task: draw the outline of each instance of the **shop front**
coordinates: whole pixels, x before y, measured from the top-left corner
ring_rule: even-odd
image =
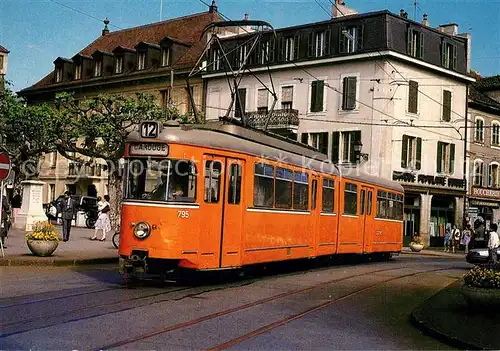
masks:
[[[475,223],[479,216],[484,222],[486,232],[489,231],[491,223],[500,223],[500,189],[473,187],[471,193],[469,200],[469,207],[468,211],[469,223]]]

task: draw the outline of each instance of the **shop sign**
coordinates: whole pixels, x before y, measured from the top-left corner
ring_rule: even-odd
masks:
[[[443,187],[463,189],[465,186],[465,179],[446,178],[448,177],[427,175],[421,174],[417,175],[407,172],[401,172],[393,171],[393,181],[399,181],[409,183],[419,183],[425,185],[430,185]]]
[[[473,187],[472,190],[472,196],[482,197],[486,198],[497,199],[500,201],[500,190],[494,189],[485,188],[477,187]]]
[[[475,206],[480,206],[497,208],[500,207],[500,203],[496,202],[483,201],[477,200],[470,200],[470,203]]]

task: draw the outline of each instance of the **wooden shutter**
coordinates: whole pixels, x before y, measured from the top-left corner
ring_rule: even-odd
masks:
[[[441,52],[442,66],[445,67],[446,67],[446,42],[442,41],[441,46]]]
[[[312,83],[311,100],[311,112],[318,112],[323,111],[323,103],[324,85],[324,81],[315,81]]]
[[[442,147],[443,143],[439,142],[437,144],[437,173],[441,173],[442,171],[442,166],[441,168],[442,162],[442,158],[443,156],[442,151]]]
[[[454,173],[454,169],[455,153],[455,144],[450,144],[450,159],[449,170],[450,174],[452,174]]]
[[[314,33],[312,32],[311,31],[308,35],[308,54],[307,52],[308,57],[313,57],[314,55]]]
[[[278,53],[278,61],[282,61],[284,60],[285,46],[285,39],[284,37],[280,37],[279,39],[278,37],[278,45],[277,49]]]
[[[425,58],[424,57],[424,34],[422,33],[420,33],[419,36],[420,41],[419,46],[419,50],[418,57],[421,59]]]
[[[457,48],[454,44],[452,47],[452,59],[451,68],[455,70],[457,69]]]
[[[410,81],[409,84],[409,100],[408,111],[412,113],[417,113],[418,111],[418,82],[414,81]]]
[[[348,82],[348,77],[344,77],[346,78],[343,78],[343,83],[342,100],[342,109],[345,110],[347,109],[347,95],[348,88],[347,90]]]
[[[342,32],[347,28],[343,27],[340,27],[339,30],[339,52],[342,53],[346,53],[347,51],[347,39]]]
[[[444,90],[443,93],[443,121],[447,121],[447,122],[451,121],[451,92],[446,90]]]
[[[407,135],[403,135],[402,142],[401,164],[402,169],[403,168],[407,168],[408,164],[407,165],[408,151],[408,144],[409,138]]]
[[[417,138],[417,142],[416,159],[416,169],[419,170],[421,169],[422,149],[422,138]]]
[[[325,55],[330,55],[332,54],[331,45],[331,37],[332,33],[330,29],[327,29],[325,32]]]
[[[333,132],[332,135],[332,162],[335,164],[339,163],[339,146],[340,136],[340,132]]]
[[[298,60],[300,57],[300,34],[296,34],[294,37],[294,52],[293,59]]]
[[[352,110],[350,109],[355,109],[356,105],[356,93],[357,77],[348,77],[347,80],[347,84],[347,109]]]
[[[317,106],[316,99],[318,87],[318,82],[320,81],[313,81],[311,87],[311,98],[310,111],[313,112],[317,112],[316,107]]]
[[[323,154],[327,155],[328,153],[328,137],[329,133],[328,132],[324,132],[319,134],[319,151]]]
[[[275,58],[276,45],[276,41],[274,37],[270,39],[269,56],[269,62],[274,62]]]
[[[412,46],[413,48],[412,41],[413,38],[412,33],[412,29],[409,28],[407,32],[407,54],[411,56],[412,56]]]
[[[307,146],[308,142],[308,133],[302,133],[301,136],[301,143],[306,144]]]

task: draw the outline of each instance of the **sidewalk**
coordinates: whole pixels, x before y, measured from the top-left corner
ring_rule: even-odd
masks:
[[[68,266],[92,264],[117,263],[118,259],[117,249],[112,244],[112,236],[113,232],[108,233],[105,242],[88,240],[93,236],[94,231],[86,228],[81,228],[73,227],[70,236],[70,240],[67,242],[60,241],[58,247],[52,256],[48,257],[38,257],[32,255],[26,243],[25,232],[18,230],[11,229],[5,243],[7,247],[4,251],[6,257],[2,257],[0,251],[0,266],[13,266],[28,265],[51,266]],[[61,230],[61,226],[57,225],[54,230],[62,237]]]
[[[454,254],[449,252],[444,252],[442,248],[431,248],[425,249],[419,252],[412,252],[410,248],[408,247],[403,247],[402,254],[423,255],[428,256],[443,257],[450,258],[465,259],[465,255],[464,251],[458,251],[458,252]]]

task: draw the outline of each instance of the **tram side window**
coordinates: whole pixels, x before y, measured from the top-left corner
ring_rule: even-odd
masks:
[[[294,209],[303,210],[308,210],[308,174],[300,172],[294,172],[294,184],[293,207]]]
[[[403,220],[403,196],[395,193],[383,191],[377,191],[377,218],[391,219],[396,220]]]
[[[344,214],[353,215],[357,215],[358,202],[357,195],[357,185],[352,183],[346,183],[345,185],[344,198]]]
[[[242,172],[242,168],[240,164],[233,163],[230,167],[230,175],[228,193],[228,204],[239,204],[241,200],[241,188]]]
[[[220,198],[220,179],[221,175],[222,167],[221,163],[217,161],[206,161],[205,168],[204,201],[208,203],[217,203]]]
[[[312,210],[314,210],[316,209],[317,195],[317,181],[315,178],[312,182],[312,202],[311,206]]]
[[[260,163],[256,163],[254,170],[254,207],[267,207],[272,208],[274,201],[274,167],[270,165]]]
[[[388,217],[387,204],[388,206],[387,199],[387,192],[378,190],[377,195],[377,217],[380,218],[386,218]]]
[[[276,170],[275,195],[275,208],[288,209],[292,208],[292,188],[293,172],[288,169],[277,167]]]
[[[327,178],[323,179],[322,200],[322,211],[326,213],[333,213],[334,211],[334,196],[335,192],[334,187],[334,180],[332,179],[325,179]]]

